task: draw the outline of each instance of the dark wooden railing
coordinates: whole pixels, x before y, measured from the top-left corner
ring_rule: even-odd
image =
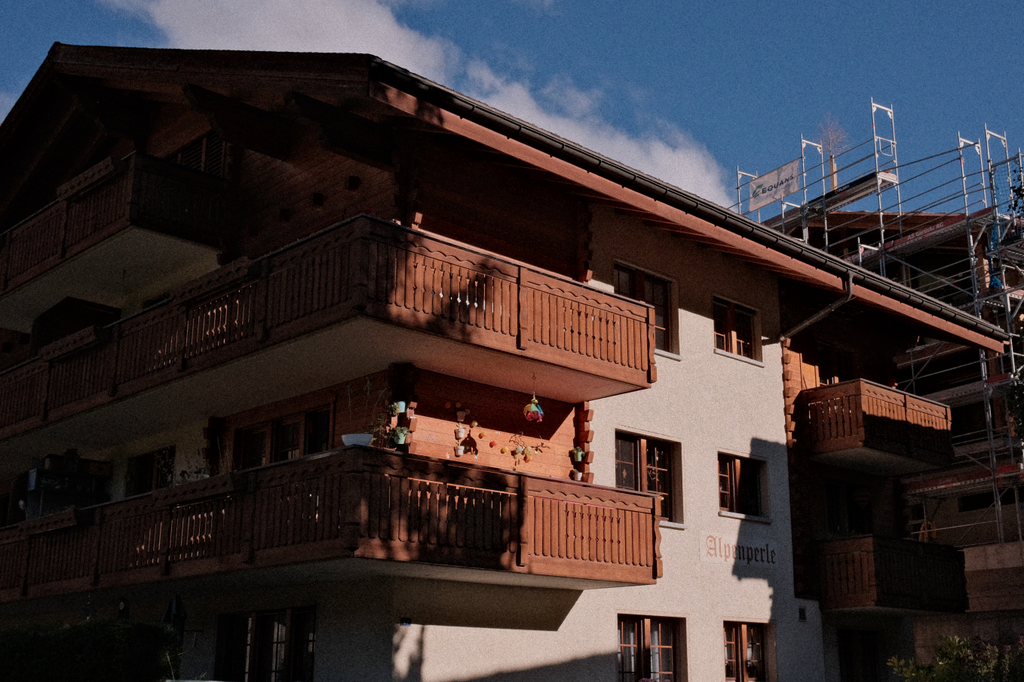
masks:
[[[360,216],[259,260],[233,263],[189,284],[162,304],[102,330],[89,329],[40,349],[39,358],[0,375],[0,438],[8,436],[195,372],[363,314],[390,323],[612,379],[636,387],[646,387],[654,380],[653,329],[650,307],[483,252],[473,251],[452,242],[375,219]]]
[[[910,540],[865,536],[821,543],[820,550],[821,605],[823,609],[859,609],[877,607],[948,612],[963,612],[967,606],[963,553],[953,547],[919,542]]]
[[[9,290],[130,226],[141,227],[204,243],[216,244],[222,231],[226,213],[224,180],[150,157],[134,154],[121,161],[106,160],[58,189],[58,199],[32,216],[0,234],[0,292]]]
[[[634,584],[652,584],[660,575],[659,536],[653,496],[365,448],[349,448],[322,455],[198,481],[127,500],[58,514],[0,529],[0,601],[247,569],[355,557],[404,562],[417,562],[519,573]]]
[[[814,453],[820,454],[860,448],[869,448],[914,459],[922,463],[939,465],[952,459],[949,406],[865,380],[859,379],[804,391],[801,396],[806,422],[803,427]]]

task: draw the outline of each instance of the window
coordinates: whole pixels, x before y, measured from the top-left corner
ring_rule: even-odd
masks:
[[[755,360],[759,359],[759,349],[756,319],[756,312],[751,309],[742,306],[722,299],[714,298],[713,305],[715,346],[718,350]]]
[[[850,351],[822,344],[817,347],[817,355],[819,379],[819,385],[832,385],[856,378],[854,367],[853,355]]]
[[[649,679],[661,682],[674,682],[677,678],[677,667],[681,662],[679,645],[678,620],[668,618],[652,618],[637,616],[619,616],[619,682],[636,682],[642,679]]]
[[[676,486],[672,479],[677,466],[673,466],[674,450],[673,443],[626,434],[616,433],[616,487],[660,494],[660,516],[675,521],[678,514],[674,513],[674,498],[672,491]]]
[[[725,670],[725,680],[740,682],[759,682],[767,680],[766,668],[764,659],[765,645],[765,625],[727,622],[724,625]]]
[[[169,160],[189,168],[221,177],[224,177],[225,166],[226,144],[218,131],[212,131],[186,145],[170,156]]]
[[[719,472],[719,502],[721,510],[735,513],[759,516],[763,514],[761,479],[763,475],[764,463],[756,459],[719,454],[718,460]]]
[[[311,607],[242,614],[223,615],[218,618],[217,647],[214,675],[216,679],[234,682],[312,682],[315,641],[315,610]]]
[[[325,406],[307,412],[282,418],[269,423],[265,423],[238,430],[235,437],[235,469],[251,468],[269,463],[278,462],[324,451],[330,447],[330,409]]]
[[[865,535],[873,532],[872,505],[873,493],[869,486],[852,482],[830,480],[825,483],[826,499],[826,520],[829,533],[836,536]]]
[[[174,478],[174,470],[175,448],[172,446],[129,459],[125,479],[125,495],[130,496],[142,494],[171,486]]]
[[[638,270],[617,264],[614,267],[614,289],[617,294],[645,302],[653,307],[655,315],[655,345],[657,349],[668,351],[670,340],[670,287],[669,282]]]

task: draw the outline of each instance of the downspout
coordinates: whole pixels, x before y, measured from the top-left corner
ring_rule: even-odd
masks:
[[[845,291],[845,296],[826,307],[784,333],[779,338],[780,342],[790,339],[802,330],[823,319],[840,307],[850,301],[853,296],[853,272],[849,270],[845,273],[846,277],[843,281],[843,287]]]

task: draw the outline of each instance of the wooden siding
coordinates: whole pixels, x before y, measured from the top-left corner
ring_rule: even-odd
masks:
[[[467,343],[565,367],[638,387],[648,387],[654,379],[652,309],[644,304],[594,290],[582,284],[541,272],[515,262],[377,219],[359,217],[253,262],[239,261],[192,282],[160,305],[83,338],[79,345],[65,339],[43,349],[35,360],[0,375],[0,393],[6,397],[0,412],[0,437],[6,437],[209,367],[220,365],[272,344],[286,341],[360,315]]]
[[[389,561],[418,562],[537,575],[649,585],[660,576],[659,536],[653,496],[530,476],[366,448],[350,449],[197,481],[122,501],[58,514],[0,529],[0,601],[231,571],[357,557]]]
[[[867,536],[821,543],[820,548],[820,565],[821,603],[823,609],[860,609],[876,607],[953,612],[963,612],[967,606],[967,597],[963,553],[953,547],[899,539]]]
[[[137,154],[133,154],[120,163],[107,160],[62,186],[59,199],[0,235],[0,293],[10,290],[75,255],[131,226],[142,227],[209,244],[217,244],[225,224],[225,182],[219,178],[196,172],[168,162]]]
[[[228,471],[235,460],[235,431],[272,423],[283,418],[291,418],[317,408],[326,408],[332,411],[333,429],[329,447],[342,447],[342,434],[364,432],[385,406],[375,402],[376,395],[390,395],[389,401],[405,400],[415,395],[415,413],[406,442],[408,452],[421,456],[459,461],[479,466],[518,471],[526,474],[568,479],[574,467],[571,452],[578,439],[588,448],[592,435],[586,427],[577,433],[581,407],[542,398],[545,417],[542,423],[524,421],[522,409],[530,400],[531,395],[417,369],[415,381],[404,386],[405,392],[394,393],[388,371],[359,377],[346,382],[225,417],[223,421],[224,449],[220,461],[221,471]],[[459,421],[456,414],[460,408],[466,412],[462,425],[466,430],[464,455],[457,455]],[[530,463],[514,453],[515,441],[533,447],[535,452]]]
[[[940,465],[952,458],[952,448],[950,438],[950,408],[945,405],[861,379],[803,391],[801,397],[803,410],[797,414],[807,420],[804,425],[812,453],[819,454],[864,448],[869,448],[914,459],[927,464]]]

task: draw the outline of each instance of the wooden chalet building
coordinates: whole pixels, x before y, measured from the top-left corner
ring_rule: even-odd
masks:
[[[948,458],[948,408],[890,389],[895,357],[921,334],[998,351],[1005,337],[997,328],[372,56],[56,46],[0,128],[0,612],[7,627],[115,616],[124,604],[131,619],[159,621],[171,603],[184,614],[182,680],[837,680],[870,679],[868,658],[907,652],[905,641],[856,634],[900,631],[914,613],[964,609],[963,561],[955,549],[906,543],[898,533],[892,477]],[[370,445],[345,443],[369,431]]]

